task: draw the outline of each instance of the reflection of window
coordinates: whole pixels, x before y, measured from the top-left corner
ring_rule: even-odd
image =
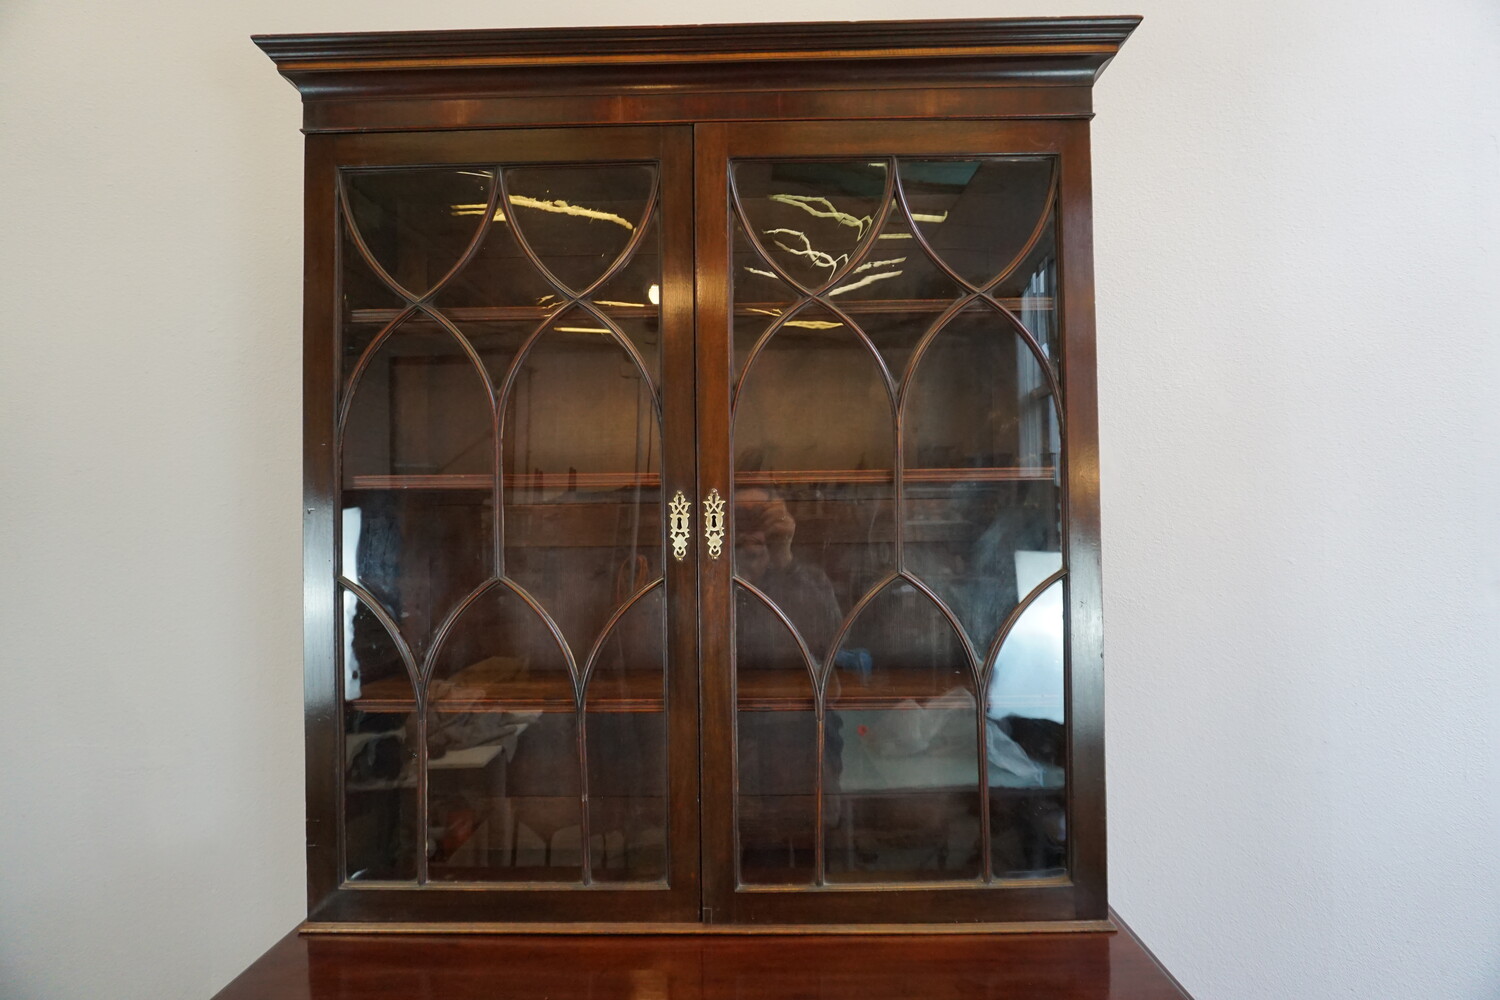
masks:
[[[1020,419],[1018,463],[1023,466],[1045,467],[1054,466],[1054,457],[1060,449],[1058,432],[1048,386],[1041,367],[1025,342],[1017,338],[1018,365],[1017,386]],[[1043,333],[1051,324],[1055,287],[1053,263],[1049,259],[1033,274],[1023,294],[1018,318],[1037,338],[1045,353],[1048,339]]]

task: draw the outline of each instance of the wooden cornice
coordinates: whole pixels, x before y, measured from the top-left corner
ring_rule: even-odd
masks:
[[[253,38],[308,101],[408,99],[462,94],[508,96],[636,91],[717,92],[775,89],[792,91],[829,88],[1011,85],[1089,87],[1139,22],[1138,16],[1113,17],[809,23],[268,35]]]

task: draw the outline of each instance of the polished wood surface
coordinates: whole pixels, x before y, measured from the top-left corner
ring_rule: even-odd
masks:
[[[1092,84],[1140,19],[1112,17],[272,36],[255,39],[302,95],[307,147],[306,570],[309,916],[327,927],[442,921],[474,928],[573,921],[670,926],[909,925],[915,931],[1038,921],[1089,927],[1106,919],[1098,484],[1088,132]],[[703,497],[761,483],[784,489],[801,544],[844,554],[876,544],[973,542],[984,525],[952,513],[952,485],[986,483],[991,493],[1049,483],[1059,475],[1070,667],[1067,701],[1067,874],[1009,882],[986,874],[983,886],[737,886],[735,729],[740,712],[823,712],[804,682],[779,672],[735,676],[733,560],[711,556],[701,534]],[[896,459],[851,467],[735,473],[731,441],[737,365],[733,316],[786,317],[787,302],[733,301],[725,187],[733,159],[997,156],[1053,157],[1060,288],[1028,303],[1054,317],[1066,363],[1035,392],[1062,405],[1061,455],[987,457],[970,468],[951,456],[908,468]],[[661,304],[609,302],[617,317],[660,326],[662,470],[512,466],[479,476],[457,469],[340,469],[339,442],[354,377],[339,368],[341,337],[357,345],[426,308],[467,324],[541,322],[553,307],[535,304],[418,305],[417,296],[377,297],[342,311],[337,178],[362,168],[590,162],[656,163],[662,219]],[[425,853],[412,883],[345,884],[344,733],[349,704],[370,714],[409,714],[424,776],[430,713],[547,712],[538,729],[577,712],[583,794],[582,842],[589,842],[587,716],[668,712],[671,872],[666,883],[589,886],[586,864],[580,886],[429,883]],[[430,688],[433,652],[413,654],[389,614],[379,622],[401,647],[406,678],[367,677],[361,699],[345,704],[338,635],[339,508],[349,502],[436,509],[509,527],[489,533],[500,566],[507,554],[573,566],[593,548],[662,543],[665,498],[680,489],[693,504],[691,555],[663,564],[669,669],[637,673],[623,666],[580,708],[588,671],[569,679],[448,677]],[[824,310],[852,328],[877,314],[927,314],[948,300],[827,298]],[[663,961],[711,996],[712,967],[759,969],[753,958],[683,946]],[[845,515],[885,488],[902,527],[865,527]],[[611,490],[661,491],[623,528]],[[302,948],[302,971],[338,968],[343,952]],[[430,827],[429,792],[422,777],[409,829]],[[901,699],[867,692],[853,708],[892,708]],[[1000,310],[1023,302],[969,289]],[[980,841],[989,859],[989,806],[982,807]],[[475,989],[515,982],[476,974]],[[364,954],[379,968],[389,953],[371,945]],[[1058,992],[1055,996],[1117,996],[1106,992]],[[916,966],[943,960],[909,953]],[[1107,956],[1121,939],[1099,939]],[[630,578],[611,564],[605,578]]]
[[[551,1000],[782,1000],[789,997],[816,997],[820,1000],[879,1000],[917,997],[928,1000],[1185,1000],[1189,996],[1126,928],[1118,933],[858,936],[701,935],[589,937],[446,935],[378,936],[287,936],[216,996],[215,1000],[406,1000],[417,997],[466,1000],[545,997]]]
[[[1088,116],[1091,85],[1139,22],[1139,17],[1114,17],[719,25],[255,36],[257,43],[304,96],[306,131],[471,128],[508,124],[661,123],[777,117],[836,118],[873,114],[901,117]]]

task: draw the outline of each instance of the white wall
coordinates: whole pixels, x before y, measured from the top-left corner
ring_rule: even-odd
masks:
[[[1148,19],[1100,84],[1095,137],[1109,695],[1113,902],[1200,1000],[1500,996],[1500,749],[1494,727],[1500,705],[1500,8],[1491,0],[1206,3],[1136,0]],[[1113,12],[1107,4],[970,1],[673,5],[657,0],[511,6],[476,0],[104,4],[8,0],[0,27],[0,605],[0,997],[205,998],[297,921],[302,911],[299,586],[299,140],[296,96],[248,40],[250,32],[709,20],[985,15]]]

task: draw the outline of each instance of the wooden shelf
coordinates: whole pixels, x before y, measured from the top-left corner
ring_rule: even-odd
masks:
[[[451,682],[454,688],[429,702],[432,711],[447,713],[528,712],[565,713],[574,711],[573,693],[566,677],[560,674],[520,677],[497,681],[465,682],[463,671]],[[649,670],[597,673],[591,682],[587,711],[605,713],[646,713],[663,711],[664,672]],[[805,672],[746,669],[738,673],[738,710],[753,712],[812,712],[814,704]],[[830,711],[911,710],[936,697],[942,692],[913,696],[913,692],[930,691],[932,671],[918,668],[881,668],[879,675],[886,688],[830,697],[828,707]],[[372,713],[409,713],[415,709],[408,682],[403,677],[364,683],[361,697],[350,704],[354,709]]]
[[[444,307],[439,303],[434,308],[456,324],[498,322],[537,322],[566,311],[558,309],[559,303],[523,306],[465,307]],[[916,313],[929,314],[946,310],[956,299],[848,299],[835,295],[830,298],[837,308],[851,315]],[[659,308],[650,304],[616,302],[595,304],[605,315],[615,318],[658,318]],[[346,312],[346,323],[385,326],[406,310],[387,308],[355,308]],[[790,303],[747,302],[735,304],[733,311],[735,316],[779,317]],[[1051,297],[1026,298],[996,298],[999,304],[1011,311],[1052,311],[1056,305]],[[415,322],[432,322],[423,314],[417,314]]]
[[[601,490],[660,487],[660,475],[656,473],[552,473],[506,474],[503,482],[507,488]],[[905,470],[904,481],[909,484],[977,482],[1050,481],[1055,478],[1055,468],[1046,466],[1027,467],[957,468],[926,468]],[[494,484],[494,476],[485,474],[407,475],[355,475],[346,490],[490,490]],[[740,473],[735,476],[736,486],[774,485],[890,483],[893,479],[892,471],[885,469],[864,470],[794,470]]]

